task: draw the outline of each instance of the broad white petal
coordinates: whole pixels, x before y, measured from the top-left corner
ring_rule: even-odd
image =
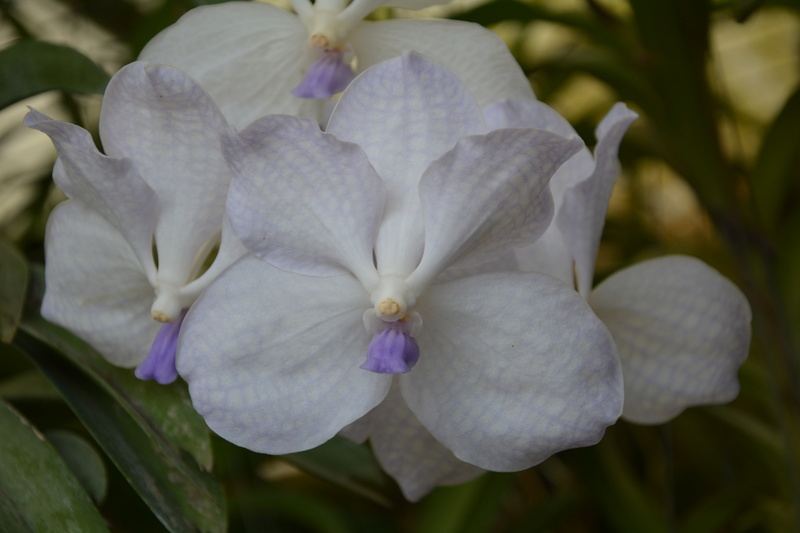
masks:
[[[84,129],[69,123],[54,120],[32,109],[25,118],[25,125],[48,134],[60,153],[52,175],[58,185],[69,198],[79,199],[119,231],[123,239],[127,240],[147,273],[153,276],[155,268],[152,257],[152,239],[159,213],[159,208],[155,192],[140,176],[138,171],[129,159],[108,157],[98,151],[89,133]]]
[[[622,409],[622,384],[618,358],[611,336],[580,296],[553,278],[536,274],[512,273],[483,275],[434,286],[416,306],[426,323],[417,339],[421,350],[420,360],[414,370],[400,378],[401,390],[410,408],[430,432],[460,459],[486,469],[500,471],[520,470],[535,465],[560,450],[592,444],[600,439],[606,427],[615,421]]]
[[[529,82],[503,41],[493,32],[477,24],[459,21],[445,20],[396,19],[385,21],[373,22],[363,21],[351,31],[348,40],[356,52],[360,71],[382,61],[412,50],[423,54],[447,67],[462,81],[481,107],[499,100],[512,98],[533,99],[534,95]]]
[[[227,127],[227,123],[214,102],[201,87],[184,73],[174,68],[137,62],[122,68],[113,78],[106,91],[100,121],[100,134],[107,152],[112,157],[127,157],[133,160],[142,177],[156,192],[161,210],[156,231],[156,243],[159,255],[159,275],[177,286],[185,283],[197,250],[220,230],[224,211],[224,201],[230,179],[230,173],[221,151],[220,135]]]
[[[370,339],[364,328],[362,316],[371,303],[361,284],[351,275],[314,277],[285,272],[254,256],[246,256],[225,271],[195,302],[183,323],[177,357],[177,370],[188,383],[194,406],[214,431],[227,440],[255,451],[274,454],[290,453],[311,448],[328,440],[346,425],[361,417],[384,399],[392,378],[359,369],[365,359]]]
[[[341,271],[342,265],[368,285],[378,282],[371,253],[384,209],[385,186],[358,145],[338,141],[333,135],[322,133],[313,121],[285,116],[270,116],[260,119],[239,135],[232,133],[226,137],[224,145],[226,156],[237,175],[231,186],[228,202],[228,212],[234,231],[249,250],[279,267],[298,273],[321,275]]]
[[[135,254],[121,233],[102,216],[76,198],[58,205],[49,218],[45,240],[46,262],[46,291],[42,307],[42,315],[49,320],[70,330],[93,346],[113,364],[132,368],[143,361],[160,326],[150,315],[154,292]]]
[[[504,249],[531,243],[543,233],[552,219],[553,203],[547,184],[555,170],[583,144],[542,130],[528,129],[494,130],[486,135],[467,137],[459,141],[455,148],[431,164],[420,181],[419,194],[422,204],[425,233],[425,251],[419,266],[407,280],[409,284],[424,287],[437,275],[457,260],[461,260],[464,266],[475,265],[491,259]]]
[[[398,386],[393,386],[385,400],[356,424],[369,427],[371,446],[381,467],[396,480],[408,501],[417,501],[437,486],[463,483],[482,474],[484,470],[459,460],[431,435],[408,408],[399,391]]]
[[[452,148],[461,136],[484,132],[483,120],[479,108],[462,83],[448,70],[431,60],[416,54],[406,54],[375,66],[356,78],[345,91],[331,117],[327,130],[341,139],[359,144],[387,186],[387,208],[375,247],[379,271],[385,274],[408,275],[418,263],[422,252],[423,232],[417,187],[420,177],[431,162]]]
[[[589,298],[590,305],[609,328],[617,345],[622,363],[625,389],[624,417],[638,423],[662,423],[676,416],[688,406],[723,403],[732,400],[738,393],[737,370],[747,357],[751,334],[751,312],[747,300],[735,285],[700,260],[683,256],[669,256],[644,262],[615,273],[598,286]]]
[[[427,429],[459,459],[489,470],[512,471],[524,469],[539,463],[560,450],[593,444],[601,438],[606,427],[615,422],[622,410],[622,378],[619,361],[611,335],[578,294],[553,278],[533,273],[483,274],[432,286],[416,307],[425,323],[417,339],[421,352],[419,363],[411,372],[400,377],[401,391],[409,407]]]
[[[575,261],[575,267],[578,289],[586,298],[591,290],[595,263],[612,187],[619,175],[620,169],[617,157],[618,147],[628,127],[638,115],[621,103],[617,103],[598,125],[596,132],[598,143],[595,149],[595,165],[593,173],[578,185],[565,191],[562,209],[557,212],[555,221]]]
[[[312,61],[309,48],[307,31],[298,17],[282,9],[259,2],[228,2],[220,5],[204,6],[190,10],[175,24],[164,30],[148,43],[139,56],[139,60],[176,66],[197,80],[214,99],[231,125],[241,130],[258,117],[268,114],[288,114],[317,119],[321,117],[323,101],[300,98],[291,94],[292,89],[300,83]]]

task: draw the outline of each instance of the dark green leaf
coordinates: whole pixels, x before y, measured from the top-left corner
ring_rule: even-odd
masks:
[[[353,491],[383,505],[388,505],[388,501],[381,491],[386,488],[388,484],[387,477],[381,469],[372,453],[363,446],[354,443],[346,438],[337,436],[317,448],[303,452],[285,455],[280,458],[316,476]]]
[[[19,323],[23,309],[28,278],[28,269],[26,261],[16,248],[0,239],[0,342],[9,343],[13,338]]]
[[[41,372],[36,370],[20,373],[0,382],[0,397],[11,400],[28,399],[38,399],[57,400],[61,398],[58,392]],[[14,350],[21,354],[23,353],[12,345],[0,346],[0,357],[4,356],[6,350]]]
[[[142,418],[130,412],[111,394],[51,346],[20,330],[16,340],[59,390],[66,401],[109,457],[165,526],[172,532],[224,531],[226,521],[221,487],[211,475],[201,471],[193,460],[189,460]]]
[[[486,533],[495,530],[495,520],[498,512],[506,500],[514,476],[506,474],[488,473],[465,484],[452,487],[440,487],[423,500],[422,515],[416,531],[423,533]]]
[[[33,531],[40,532],[73,532],[78,533],[107,532],[104,521],[81,486],[60,457],[38,432],[25,420],[6,404],[0,401],[0,496],[0,530],[11,533]]]
[[[326,502],[317,496],[295,488],[283,486],[277,487],[260,487],[239,495],[236,499],[237,512],[244,514],[248,514],[255,517],[267,515],[271,518],[278,517],[295,527],[283,531],[293,531],[297,530],[324,533],[347,533],[353,531],[352,525],[348,523],[348,515],[346,510]],[[255,531],[275,530],[269,528],[269,524],[263,524],[263,529],[258,524],[252,524],[250,530]]]
[[[593,447],[567,452],[575,464],[576,459],[582,473],[582,477],[591,489],[593,501],[601,509],[606,520],[613,525],[613,531],[621,533],[662,533],[669,530],[664,515],[643,482],[637,476],[635,471],[620,451],[609,434],[614,432],[609,430],[621,428],[610,428],[603,440]]]
[[[95,502],[101,502],[105,497],[107,486],[107,476],[103,461],[97,451],[84,439],[73,433],[60,430],[52,430],[45,433],[47,439],[58,452],[75,476]]]
[[[0,109],[28,97],[50,90],[58,89],[70,93],[93,93],[102,94],[110,77],[98,66],[89,59],[74,49],[49,43],[30,40],[21,40],[0,51],[0,79],[4,80],[0,86]]]
[[[450,17],[454,19],[478,23],[484,25],[490,25],[506,21],[513,21],[525,23],[536,21],[544,21],[556,23],[576,30],[599,44],[622,50],[629,49],[629,44],[619,26],[612,22],[592,18],[584,14],[578,14],[555,11],[541,5],[513,0],[499,0],[499,1],[487,3]]]
[[[796,182],[800,167],[800,137],[797,133],[797,126],[800,122],[800,87],[789,98],[764,137],[752,173],[752,190],[760,218],[764,225],[771,230],[775,228],[784,213],[784,202],[791,187],[797,187]]]
[[[646,109],[652,109],[658,99],[658,95],[654,93],[646,81],[636,69],[624,63],[616,56],[601,50],[585,49],[560,57],[555,61],[536,66],[557,72],[564,71],[568,73],[583,72],[591,75],[606,83],[616,91],[623,100],[634,102]]]
[[[708,1],[692,0],[630,0],[639,36],[645,49],[641,63],[642,73],[647,75],[658,98],[646,112],[655,123],[661,137],[665,158],[695,189],[706,207],[715,215],[724,215],[736,207],[733,176],[721,151],[714,98],[707,82],[707,64],[709,45],[710,10]]]

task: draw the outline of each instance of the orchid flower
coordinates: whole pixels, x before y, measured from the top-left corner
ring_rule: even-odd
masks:
[[[420,52],[444,64],[463,80],[481,106],[503,98],[533,98],[530,84],[503,42],[491,31],[476,24],[447,20],[389,20],[373,22],[361,20],[379,6],[389,5],[416,9],[443,2],[439,0],[356,0],[348,4],[346,0],[319,0],[313,4],[306,0],[291,0],[296,14],[260,2],[232,2],[193,9],[149,42],[140,55],[140,60],[177,66],[197,80],[216,101],[231,124],[241,130],[259,116],[278,113],[313,118],[322,123],[328,98],[344,89],[357,73],[372,65],[411,50]]]
[[[516,252],[523,270],[547,273],[578,289],[611,332],[619,351],[623,371],[625,394],[623,417],[637,423],[663,423],[676,416],[688,406],[729,402],[738,394],[737,370],[746,358],[749,346],[751,313],[747,300],[736,286],[700,260],[683,256],[670,256],[650,260],[619,271],[592,289],[595,262],[611,190],[619,174],[617,148],[625,131],[637,115],[618,103],[601,122],[596,131],[598,141],[594,157],[585,149],[574,156],[557,171],[550,183],[556,207],[554,221],[539,241]],[[578,136],[568,123],[554,111],[541,102],[529,100],[497,103],[484,110],[487,122],[492,128],[539,127],[570,138]]]
[[[53,178],[69,199],[57,207],[49,219],[46,234],[46,291],[42,307],[42,316],[73,331],[103,354],[113,364],[126,367],[138,366],[137,376],[167,384],[177,378],[174,361],[179,329],[187,309],[215,276],[245,251],[225,221],[224,205],[231,174],[220,150],[220,133],[229,126],[211,98],[189,77],[172,67],[148,65],[140,62],[123,67],[111,80],[104,97],[100,120],[100,134],[107,156],[98,151],[89,132],[75,125],[51,119],[32,109],[24,123],[49,135],[59,152]],[[214,262],[202,271],[215,245],[220,245]]]
[[[455,75],[435,62],[416,54],[405,54],[364,71],[343,93],[324,134],[314,121],[288,116],[264,116],[239,134],[227,133],[222,146],[234,173],[227,208],[234,232],[251,252],[227,269],[207,288],[186,316],[178,347],[177,368],[188,384],[194,405],[215,433],[254,451],[278,454],[301,451],[321,444],[344,429],[376,437],[378,458],[410,497],[417,498],[438,483],[457,483],[477,474],[479,468],[503,471],[523,470],[562,449],[593,444],[618,417],[623,402],[619,359],[608,331],[575,291],[547,275],[523,272],[492,273],[445,280],[439,275],[453,265],[474,266],[511,248],[533,242],[547,227],[553,214],[548,178],[582,143],[536,129],[487,129],[477,102]],[[418,476],[417,447],[430,443],[443,461],[454,468],[427,478]],[[407,430],[422,437],[413,450],[393,446],[385,440]]]

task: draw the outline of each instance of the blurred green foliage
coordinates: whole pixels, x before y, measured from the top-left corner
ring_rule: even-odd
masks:
[[[31,179],[33,193],[23,196],[19,217],[0,226],[0,367],[0,528],[4,531],[222,531],[479,533],[484,532],[777,532],[800,531],[800,259],[800,90],[791,91],[776,115],[760,120],[746,115],[721,86],[710,32],[721,23],[749,24],[767,11],[798,19],[800,2],[789,0],[636,0],[612,2],[588,0],[567,11],[545,1],[498,0],[454,13],[453,18],[514,30],[511,46],[541,99],[558,105],[577,81],[593,80],[608,95],[577,116],[576,128],[590,143],[593,126],[614,99],[626,101],[642,115],[620,149],[628,200],[610,211],[601,251],[598,278],[644,257],[674,252],[695,254],[735,280],[746,293],[754,309],[755,336],[751,356],[740,372],[741,396],[731,405],[691,409],[664,426],[646,427],[620,422],[594,447],[563,452],[535,468],[515,474],[489,474],[461,486],[437,489],[417,504],[407,503],[365,447],[337,438],[316,450],[275,459],[243,450],[210,435],[192,408],[183,382],[164,387],[136,380],[129,371],[111,367],[86,344],[38,316],[44,220],[54,201],[49,172]],[[19,3],[0,1],[4,31],[14,37],[0,49],[0,108],[46,90],[58,90],[62,110],[91,130],[95,127],[74,94],[101,93],[110,74],[82,53],[51,41],[52,36],[21,14]],[[118,66],[133,59],[147,40],[202,0],[167,0],[137,3],[118,0],[51,0],[63,8],[63,26],[82,20],[108,31],[125,52],[111,61]],[[653,224],[648,208],[654,190],[646,169],[655,165],[690,187],[701,207],[691,216],[701,230],[673,236]],[[543,24],[569,31],[572,41],[555,54],[532,54],[524,38]],[[731,149],[725,133],[732,124],[735,131],[755,132],[746,149]],[[12,130],[0,133],[0,145],[12,139]],[[0,183],[5,195],[19,184]],[[792,35],[796,55],[800,35]]]

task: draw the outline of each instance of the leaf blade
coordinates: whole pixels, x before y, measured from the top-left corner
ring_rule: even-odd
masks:
[[[0,433],[3,437],[0,441],[0,501],[0,523],[5,531],[59,531],[80,533],[109,532],[102,517],[62,459],[40,434],[5,402],[0,401]]]
[[[0,109],[28,97],[50,90],[58,89],[70,93],[90,93],[102,94],[110,78],[100,67],[76,50],[55,44],[26,39],[19,41],[0,51],[0,79],[4,80],[0,87]]]

